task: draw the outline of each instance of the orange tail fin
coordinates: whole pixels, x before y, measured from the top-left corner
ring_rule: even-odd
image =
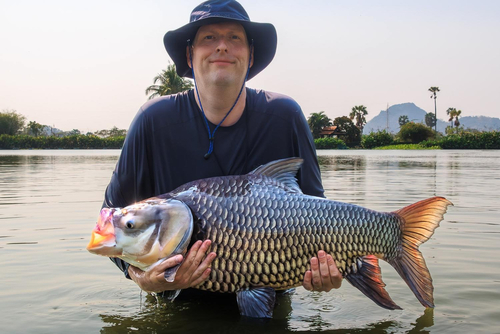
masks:
[[[419,301],[426,307],[434,307],[432,279],[423,257],[418,247],[432,236],[435,230],[439,225],[448,206],[454,204],[442,197],[434,197],[413,204],[394,212],[403,219],[402,230],[402,249],[400,255],[396,258],[387,261],[396,269],[400,276],[404,279]]]

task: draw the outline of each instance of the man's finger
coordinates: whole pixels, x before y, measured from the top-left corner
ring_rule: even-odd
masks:
[[[185,262],[189,262],[189,265],[191,265],[194,260],[195,256],[202,244],[202,241],[199,240],[195,242],[187,254]]]
[[[164,273],[166,269],[168,269],[174,267],[179,264],[182,263],[183,257],[181,254],[168,258],[163,261],[152,269],[156,271],[158,273]]]
[[[182,264],[178,272],[183,274],[182,275],[186,274],[190,276],[191,276],[196,267],[192,268],[193,267],[193,263],[197,253],[202,244],[202,241],[196,241],[191,248],[185,257],[185,259]]]
[[[210,267],[212,262],[216,257],[216,253],[212,252],[206,256],[206,257],[200,265],[196,268],[191,277],[195,280],[196,280],[205,273],[206,269]]]
[[[337,289],[341,287],[343,277],[342,276],[336,265],[336,264],[331,255],[327,255],[327,259],[330,277],[331,281],[333,285],[333,288]]]
[[[191,286],[194,287],[202,283],[209,277],[211,270],[211,268],[206,268],[200,277],[193,281]]]
[[[305,276],[304,274],[303,287],[307,290],[312,291],[313,289],[312,282],[311,284],[312,275],[311,271],[306,271]]]
[[[195,260],[194,258],[193,264],[196,268],[200,265],[208,250],[210,248],[211,242],[210,240],[205,240],[201,245],[199,249],[195,255]]]
[[[198,268],[202,260],[211,244],[211,240],[206,240],[203,242],[199,240],[192,246],[185,259],[178,271],[178,274],[184,278],[185,283],[191,282],[191,278],[193,274]]]
[[[322,280],[323,283],[327,281],[330,281],[330,273],[327,260],[326,253],[323,251],[319,251],[318,253],[319,265],[320,273]]]
[[[317,290],[321,289],[322,285],[321,277],[319,269],[319,262],[317,258],[313,257],[310,262],[311,262],[312,281],[313,287],[316,291]]]

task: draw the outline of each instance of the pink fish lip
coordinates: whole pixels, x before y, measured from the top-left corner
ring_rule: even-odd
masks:
[[[97,223],[92,232],[91,239],[86,249],[90,252],[102,255],[111,256],[121,255],[121,252],[116,247],[116,243],[115,232],[112,220],[114,212],[118,210],[105,208],[101,210]]]

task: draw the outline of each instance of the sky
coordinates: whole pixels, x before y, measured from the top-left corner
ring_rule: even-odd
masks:
[[[429,112],[434,111],[434,103],[428,88],[437,85],[441,90],[437,98],[438,118],[446,120],[446,110],[451,107],[462,110],[462,116],[480,116],[500,117],[498,97],[500,86],[500,0],[461,1],[435,0],[403,1],[399,0],[359,1],[316,0],[312,1],[284,0],[241,0],[252,21],[272,23],[276,28],[278,36],[277,53],[272,63],[262,72],[247,83],[248,87],[264,89],[289,95],[300,104],[306,117],[315,112],[323,111],[331,118],[348,115],[354,105],[367,106],[369,120],[391,105],[410,102]],[[183,0],[88,0],[84,1],[52,0],[0,0],[0,111],[15,110],[28,120],[55,127],[65,131],[77,129],[85,133],[114,127],[127,128],[138,110],[147,100],[145,89],[152,84],[155,76],[168,66],[170,60],[163,46],[163,34],[188,23],[190,12],[201,1]]]

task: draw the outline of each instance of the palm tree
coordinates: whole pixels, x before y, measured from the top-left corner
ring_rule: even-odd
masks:
[[[159,96],[163,96],[177,93],[185,91],[193,88],[193,83],[190,81],[181,77],[177,74],[176,69],[174,64],[169,64],[166,70],[164,70],[154,78],[154,84],[148,87],[145,91],[146,95],[151,94],[148,99],[152,99]],[[155,84],[158,82],[160,83],[159,85]]]
[[[461,110],[457,110],[455,116],[455,120],[454,124],[457,129],[460,125],[459,118],[461,114]]]
[[[324,127],[332,125],[332,122],[330,118],[326,115],[325,115],[324,111],[322,111],[318,113],[311,113],[307,121],[311,131],[314,139],[319,138],[319,134]]]
[[[435,117],[436,121],[434,127],[435,125],[435,130],[437,133],[437,104],[436,106],[437,92],[441,91],[440,90],[439,87],[433,87],[435,86],[431,87],[428,90],[434,94],[430,96],[432,97],[430,98],[434,98],[435,106]]]
[[[448,110],[446,111],[449,116],[449,119],[451,127],[455,126],[457,129],[460,125],[459,118],[461,114],[461,110],[457,110],[456,108],[448,108]]]
[[[356,125],[362,134],[363,128],[366,123],[366,119],[365,117],[368,113],[365,106],[361,105],[352,108],[352,110],[349,116],[351,120],[356,119]]]
[[[454,108],[448,108],[446,112],[449,117],[450,126],[453,127],[453,120],[455,116],[456,112],[456,109]]]
[[[407,115],[401,115],[398,120],[398,122],[400,126],[400,127],[409,122],[409,119]]]

